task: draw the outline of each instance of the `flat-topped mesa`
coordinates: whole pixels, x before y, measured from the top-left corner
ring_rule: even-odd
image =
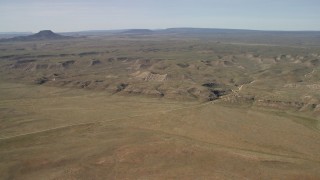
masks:
[[[33,35],[38,36],[40,36],[45,37],[58,35],[54,33],[50,30],[42,30],[37,33]]]
[[[6,39],[1,40],[4,41],[29,41],[46,40],[54,40],[65,39],[69,39],[73,37],[68,36],[64,36],[53,32],[50,30],[43,30],[35,34],[27,36],[20,36],[12,38]]]
[[[59,39],[64,37],[66,37],[55,33],[50,30],[43,30],[39,32],[28,37],[34,38],[45,39]]]

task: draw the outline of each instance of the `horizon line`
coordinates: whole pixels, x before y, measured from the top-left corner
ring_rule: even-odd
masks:
[[[65,31],[57,31],[51,30],[52,31],[58,33],[72,33],[81,32],[100,31],[112,31],[131,30],[149,30],[156,31],[172,29],[207,29],[226,30],[237,30],[252,31],[256,31],[275,32],[320,32],[320,28],[319,30],[274,30],[256,29],[250,29],[242,28],[244,29],[238,28],[221,28],[203,27],[169,27],[167,28],[126,28],[108,29],[91,29],[83,30]],[[39,32],[43,30],[49,30],[51,29],[41,29],[37,31],[0,31],[0,34],[4,34],[9,33],[13,34],[16,33],[35,33]]]

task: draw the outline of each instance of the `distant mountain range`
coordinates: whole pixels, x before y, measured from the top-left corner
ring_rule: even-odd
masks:
[[[68,39],[78,37],[83,37],[116,36],[130,36],[153,35],[169,36],[178,37],[192,37],[208,39],[209,38],[217,40],[215,41],[236,42],[265,43],[276,44],[285,42],[289,42],[296,45],[303,44],[319,44],[320,40],[320,31],[268,31],[256,30],[234,29],[201,28],[169,28],[167,29],[158,29],[154,30],[146,29],[131,29],[109,30],[94,30],[88,31],[70,32],[66,32],[57,34],[49,30],[44,30],[32,35],[25,35],[17,34],[15,38],[13,36],[17,33],[6,34],[0,33],[0,37],[0,42],[13,41],[27,41],[50,40]],[[5,37],[7,39],[1,39]],[[12,36],[13,38],[7,38]]]
[[[320,31],[272,31],[256,30],[234,29],[228,29],[206,28],[170,28],[166,29],[158,29],[154,30],[146,29],[133,29],[111,30],[99,30],[74,32],[60,33],[64,35],[75,36],[98,36],[121,35],[167,35],[182,36],[211,37],[217,37],[221,38],[221,37],[225,38],[226,37],[231,38],[235,37],[248,38],[258,37],[259,38],[263,37],[264,38],[273,36],[271,38],[280,37],[284,37],[305,38],[303,37],[310,38],[320,38]]]

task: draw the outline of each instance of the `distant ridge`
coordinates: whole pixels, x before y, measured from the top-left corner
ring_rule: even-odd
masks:
[[[151,34],[154,32],[152,30],[146,29],[129,29],[131,30],[127,30],[120,33],[123,34],[143,34],[141,35],[146,34]]]
[[[285,36],[296,37],[308,37],[312,36],[312,38],[319,38],[320,34],[320,31],[292,31],[270,30],[262,30],[240,29],[234,29],[212,28],[203,28],[181,27],[183,28],[178,28],[156,29],[128,29],[106,30],[92,30],[88,31],[70,32],[60,33],[64,35],[81,36],[99,36],[122,35],[158,35],[156,34],[165,35],[170,35],[205,36],[209,35],[212,36],[232,36],[251,37],[252,35],[257,36],[267,36],[265,37],[273,36],[277,36],[281,37]]]
[[[4,39],[0,40],[1,41],[31,41],[48,40],[52,40],[69,39],[74,37],[60,35],[55,33],[50,30],[43,30],[35,34],[27,36],[20,36],[7,39]]]

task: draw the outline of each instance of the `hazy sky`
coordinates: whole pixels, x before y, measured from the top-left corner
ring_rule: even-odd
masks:
[[[87,30],[123,29],[136,28],[149,28],[153,29],[173,27],[197,27],[220,28],[252,29],[265,30],[320,30],[320,0],[0,0],[0,32],[17,31],[31,31],[36,32],[43,29],[50,29],[59,32]]]

